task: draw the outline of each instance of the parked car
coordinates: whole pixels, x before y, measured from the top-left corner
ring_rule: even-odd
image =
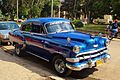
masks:
[[[106,62],[110,57],[110,56],[108,53],[107,46],[108,40],[99,36],[94,36],[80,32],[76,31],[72,24],[69,20],[61,18],[36,18],[32,19],[29,19],[24,22],[23,23],[20,30],[14,30],[14,31],[9,33],[11,43],[15,46],[15,49],[16,55],[20,56],[23,55],[24,51],[31,54],[35,56],[43,59],[52,63],[50,66],[54,66],[53,67],[57,74],[61,76],[65,76],[69,75],[72,71],[72,70],[79,71],[85,68],[90,68],[101,65],[102,64]]]
[[[15,22],[11,21],[1,21],[0,24],[0,42],[9,42],[9,40],[8,36],[9,32],[10,32],[15,29],[18,29],[19,27]]]

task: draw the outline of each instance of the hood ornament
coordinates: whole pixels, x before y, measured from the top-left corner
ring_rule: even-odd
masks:
[[[71,38],[68,37],[67,40],[69,44],[71,42]]]

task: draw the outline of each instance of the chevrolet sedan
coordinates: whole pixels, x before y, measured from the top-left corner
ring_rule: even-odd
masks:
[[[29,19],[24,22],[23,23],[20,30],[14,30],[14,31],[9,33],[10,37],[10,41],[15,47],[15,54],[19,56],[20,56],[25,52],[26,52],[42,59],[47,61],[51,63],[50,66],[52,66],[56,73],[61,76],[66,76],[70,74],[73,70],[75,71],[79,71],[86,68],[90,68],[95,67],[107,62],[109,60],[110,56],[108,53],[107,44],[108,44],[108,40],[99,36],[95,36],[77,31],[75,29],[71,22],[69,20],[62,18],[32,18],[34,19]]]
[[[8,35],[10,31],[11,33],[11,31],[19,28],[19,27],[15,22],[11,21],[3,21],[5,22],[0,22],[0,40],[1,44],[3,42],[9,42],[9,38]]]

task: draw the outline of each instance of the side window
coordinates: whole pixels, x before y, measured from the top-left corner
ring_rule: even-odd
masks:
[[[26,24],[22,25],[21,30],[23,31],[30,32],[32,30],[32,26],[30,22],[29,24]]]
[[[43,26],[42,25],[37,23],[33,23],[32,26],[32,32],[44,34]]]
[[[40,32],[41,34],[45,34],[45,32],[42,25],[40,25]]]

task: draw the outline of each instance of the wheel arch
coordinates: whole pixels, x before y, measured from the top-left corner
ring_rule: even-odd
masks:
[[[60,56],[60,57],[64,58],[66,57],[62,54],[57,53],[53,53],[52,56],[51,60],[50,61],[51,63],[56,56]]]

